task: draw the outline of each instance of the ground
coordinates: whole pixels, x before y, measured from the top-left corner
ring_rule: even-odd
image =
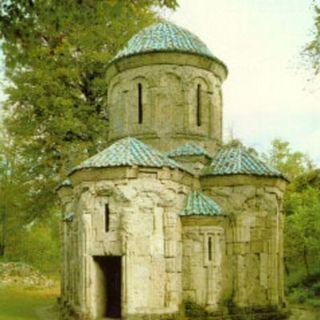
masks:
[[[46,289],[23,289],[15,287],[8,287],[0,286],[0,320],[34,320],[38,319],[55,320],[57,319],[57,312],[55,309],[55,304],[59,291],[57,287]]]
[[[319,320],[320,318],[320,309],[316,309],[302,305],[296,305],[292,307],[292,315],[289,320]]]
[[[0,320],[57,320],[58,318],[56,306],[56,302],[59,292],[57,287],[46,289],[22,289],[15,287],[0,287]],[[320,319],[320,309],[313,309],[301,305],[293,306],[293,314],[289,320],[316,320]]]

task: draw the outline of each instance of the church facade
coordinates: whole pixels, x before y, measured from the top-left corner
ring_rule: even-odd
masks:
[[[222,147],[222,124],[223,118],[221,86],[227,75],[227,67],[207,49],[204,43],[191,33],[169,22],[162,22],[153,25],[136,34],[109,64],[107,72],[108,94],[108,108],[110,120],[109,147],[74,168],[67,181],[58,188],[63,214],[61,234],[62,238],[62,279],[60,305],[62,319],[206,319],[232,319],[236,314],[246,313],[245,319],[253,319],[261,312],[275,320],[284,305],[282,237],[283,230],[282,199],[286,181],[281,173],[264,163],[242,147]]]

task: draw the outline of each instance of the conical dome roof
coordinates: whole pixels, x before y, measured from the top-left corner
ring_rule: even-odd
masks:
[[[217,152],[212,161],[209,165],[203,168],[202,175],[220,176],[231,175],[244,175],[263,176],[285,178],[282,173],[262,161],[247,151],[242,147],[229,147],[231,148],[222,149]]]
[[[197,191],[192,191],[192,192],[188,194],[186,206],[180,214],[182,216],[218,216],[223,214],[223,211],[221,207],[212,199],[206,196],[202,193]]]
[[[124,48],[118,52],[118,54],[114,57],[113,61],[126,57],[145,53],[160,52],[175,52],[196,54],[210,58],[221,63],[223,63],[215,57],[207,47],[198,37],[187,30],[167,21],[162,21],[164,22],[157,23],[145,28],[132,37]]]
[[[137,139],[132,137],[127,137],[116,142],[99,153],[81,163],[70,172],[70,174],[83,169],[94,168],[104,168],[128,166],[149,167],[159,168],[166,167],[174,169],[176,168],[189,173],[189,171],[175,161],[169,158],[160,152],[143,143]]]

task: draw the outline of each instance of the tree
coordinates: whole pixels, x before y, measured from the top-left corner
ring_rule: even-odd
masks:
[[[6,65],[6,75],[10,84],[7,88],[7,93],[5,126],[10,138],[10,149],[14,156],[16,173],[28,188],[29,203],[25,209],[31,221],[37,216],[49,211],[54,203],[54,187],[74,165],[105,147],[108,133],[108,115],[106,101],[107,86],[105,80],[106,68],[110,60],[127,40],[140,29],[158,19],[156,9],[163,6],[175,8],[176,0],[144,0],[140,1],[108,0],[7,0],[0,3],[0,28]]]
[[[0,257],[4,256],[8,243],[14,245],[10,240],[11,235],[16,234],[18,235],[27,219],[22,208],[27,206],[26,197],[28,194],[28,186],[22,182],[20,178],[15,173],[15,162],[8,149],[6,143],[4,136],[0,136]]]
[[[288,185],[285,194],[283,208],[285,217],[284,240],[284,250],[285,268],[289,284],[294,286],[299,285],[307,278],[311,276],[317,271],[320,260],[319,251],[320,253],[320,178],[319,171],[314,165],[307,155],[298,151],[292,151],[288,142],[278,139],[272,141],[269,153],[264,155],[265,160],[270,164],[285,174],[291,181]]]
[[[305,51],[307,54],[312,64],[315,74],[318,74],[320,71],[320,4],[319,0],[315,0],[313,1],[315,13],[314,24],[314,35],[313,40],[309,43],[307,45],[305,49]]]
[[[287,176],[289,179],[293,179],[311,170],[314,166],[312,160],[305,154],[299,151],[293,151],[291,150],[289,142],[278,139],[274,139],[271,143],[271,148],[268,153],[263,155],[263,157],[269,164],[277,169]]]
[[[286,212],[285,245],[285,255],[287,259],[287,263],[290,264],[293,270],[299,268],[299,262],[303,264],[306,276],[310,276],[312,272],[318,271],[319,256],[320,248],[320,195],[319,190],[309,186],[299,192],[290,192],[286,200]],[[290,270],[288,266],[286,270]]]

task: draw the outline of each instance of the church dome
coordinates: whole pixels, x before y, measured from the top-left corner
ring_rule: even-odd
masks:
[[[120,50],[114,58],[113,61],[126,57],[147,53],[162,52],[171,52],[195,54],[209,58],[216,61],[222,62],[214,56],[204,43],[195,35],[187,30],[180,27],[172,23],[165,21],[163,22],[157,23],[143,29],[135,35],[129,40],[124,48]]]

